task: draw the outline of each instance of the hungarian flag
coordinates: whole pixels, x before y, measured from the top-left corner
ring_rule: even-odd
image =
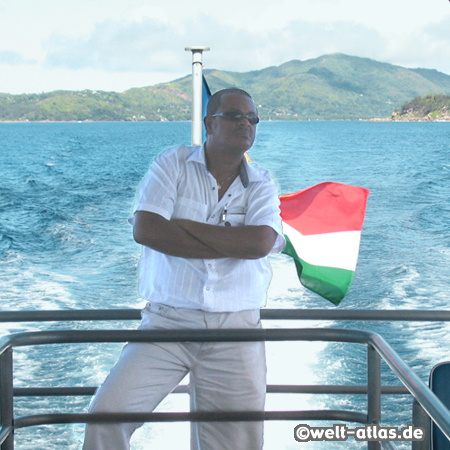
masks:
[[[280,196],[280,206],[284,232],[287,244],[284,253],[294,258],[300,282],[307,288],[317,293],[337,306],[350,289],[356,267],[358,257],[360,240],[364,219],[369,189],[330,182],[325,182],[298,192]]]

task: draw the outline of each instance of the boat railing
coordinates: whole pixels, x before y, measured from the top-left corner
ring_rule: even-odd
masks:
[[[304,421],[320,420],[353,422],[361,424],[381,425],[381,394],[411,394],[421,409],[433,420],[450,440],[450,412],[435,395],[382,337],[375,333],[352,329],[322,328],[267,328],[252,330],[235,329],[230,330],[67,330],[27,332],[12,334],[0,338],[0,383],[1,421],[0,438],[1,450],[14,450],[14,431],[21,428],[48,424],[134,422],[225,421],[283,420]],[[13,353],[15,348],[51,344],[133,342],[208,342],[232,341],[237,342],[262,341],[323,341],[361,344],[367,346],[367,385],[355,386],[335,385],[317,386],[267,385],[267,393],[316,393],[339,394],[367,394],[367,413],[340,409],[332,410],[241,412],[213,412],[122,414],[52,413],[15,417],[14,410],[14,397],[92,395],[97,387],[37,387],[13,388]],[[261,319],[266,320],[290,320],[413,321],[450,321],[450,311],[394,311],[266,309],[261,311]],[[140,310],[123,310],[41,311],[0,312],[0,322],[14,322],[126,320],[139,320]],[[381,386],[381,360],[383,359],[404,386]],[[368,450],[379,449],[381,445],[387,449],[396,449],[393,441],[367,441]],[[186,387],[182,386],[174,392],[186,392]]]

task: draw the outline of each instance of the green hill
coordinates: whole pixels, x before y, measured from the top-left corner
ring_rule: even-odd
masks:
[[[437,94],[439,95],[428,95],[424,97],[419,96],[408,102],[402,105],[402,107],[395,111],[392,116],[392,120],[424,121],[441,120],[450,120],[450,96]]]
[[[409,69],[368,59],[338,54],[332,54],[305,61],[294,60],[278,66],[244,73],[214,70],[205,70],[205,75],[212,92],[224,87],[237,86],[249,91],[253,97],[263,120],[354,119],[368,119],[378,117],[389,117],[405,103],[413,98],[430,94],[450,94],[450,76],[433,70],[425,69]],[[148,87],[131,89],[122,93],[97,91],[57,91],[43,94],[19,95],[0,94],[0,121],[83,121],[87,120],[110,121],[135,120],[166,121],[190,120],[191,96],[191,75],[176,80]]]

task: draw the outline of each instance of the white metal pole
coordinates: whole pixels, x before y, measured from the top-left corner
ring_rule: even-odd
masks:
[[[191,141],[192,145],[202,145],[202,128],[203,124],[202,109],[202,69],[203,65],[202,58],[203,51],[208,51],[210,47],[203,47],[200,46],[196,47],[188,47],[184,50],[192,52],[192,128],[192,132]]]

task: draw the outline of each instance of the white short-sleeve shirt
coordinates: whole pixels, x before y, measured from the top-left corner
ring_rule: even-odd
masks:
[[[284,248],[285,242],[283,235],[279,207],[278,190],[267,172],[243,160],[240,173],[219,202],[217,181],[207,170],[203,147],[180,146],[165,151],[158,156],[139,186],[133,212],[140,210],[158,214],[167,219],[180,218],[221,226],[268,225],[277,232],[277,239],[271,252],[278,253]],[[139,280],[139,293],[146,300],[176,307],[218,312],[248,310],[265,306],[267,291],[272,275],[270,264],[267,258],[247,260],[234,258],[206,259],[185,258],[170,256],[143,246],[138,268]]]

